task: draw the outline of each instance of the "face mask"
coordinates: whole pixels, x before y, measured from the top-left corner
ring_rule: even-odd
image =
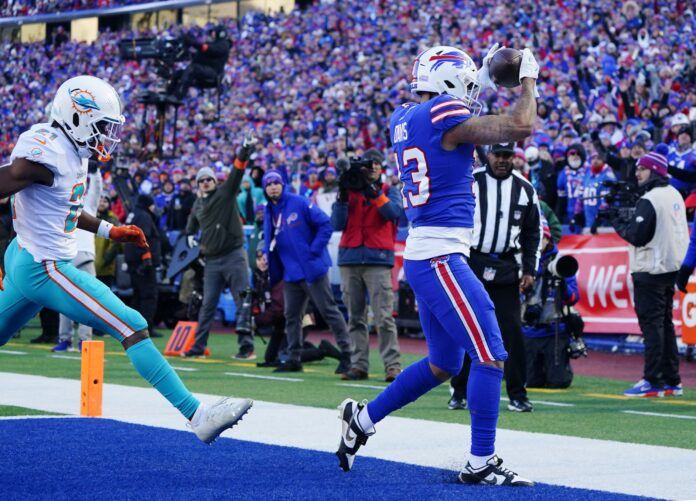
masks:
[[[568,162],[569,166],[574,169],[578,169],[582,164],[582,162],[580,158],[572,158],[568,160]]]

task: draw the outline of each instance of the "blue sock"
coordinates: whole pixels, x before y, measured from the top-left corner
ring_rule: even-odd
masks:
[[[153,386],[175,407],[189,420],[201,404],[184,385],[180,378],[156,348],[150,338],[139,342],[126,350],[128,356],[138,373]]]
[[[497,422],[499,412],[501,384],[504,370],[473,361],[469,377],[467,391],[467,401],[471,417],[471,454],[478,456],[489,456],[495,453],[495,442]]]
[[[428,359],[424,358],[408,367],[384,390],[372,401],[368,405],[368,414],[372,422],[376,423],[380,421],[390,413],[414,401],[421,396],[442,383],[432,372],[430,368]]]

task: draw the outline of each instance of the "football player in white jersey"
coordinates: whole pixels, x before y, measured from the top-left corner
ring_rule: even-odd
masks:
[[[252,400],[223,399],[212,406],[202,405],[185,386],[148,337],[147,323],[139,313],[128,307],[96,278],[74,267],[71,262],[78,252],[74,234],[77,228],[117,241],[148,247],[142,231],[136,226],[114,226],[81,210],[86,185],[88,158],[95,156],[108,158],[118,144],[120,131],[125,121],[120,97],[110,84],[94,76],[79,76],[62,83],[55,96],[48,122],[34,125],[20,136],[12,152],[9,165],[0,168],[0,199],[11,195],[13,223],[17,235],[5,253],[5,280],[0,272],[0,346],[4,345],[12,334],[28,322],[45,305],[76,321],[108,333],[122,344],[135,369],[188,419],[193,430],[202,441],[210,444],[224,430],[236,424],[251,407]]]

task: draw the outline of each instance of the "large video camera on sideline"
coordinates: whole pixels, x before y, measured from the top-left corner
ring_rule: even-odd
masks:
[[[545,280],[547,284],[535,288],[530,292],[525,300],[523,308],[523,320],[525,324],[532,326],[551,324],[555,325],[557,340],[559,335],[559,322],[563,323],[570,338],[567,349],[568,355],[571,359],[576,359],[587,355],[587,349],[582,337],[584,330],[584,323],[580,315],[572,311],[570,307],[562,304],[560,293],[560,288],[563,280],[575,276],[579,269],[579,264],[576,258],[570,255],[557,254],[554,258],[545,265],[548,273],[544,273],[536,280]],[[543,292],[548,287],[556,288],[555,299],[547,301],[542,298]]]
[[[122,59],[139,61],[149,59],[155,60],[157,75],[163,79],[169,81],[173,76],[174,63],[187,60],[189,58],[185,39],[178,37],[159,37],[155,38],[137,38],[123,39],[118,42],[119,52]]]
[[[617,218],[623,220],[627,220],[631,218],[635,211],[635,207],[642,194],[639,188],[635,185],[625,181],[611,180],[606,180],[602,182],[602,188],[608,188],[608,192],[589,197],[585,197],[581,199],[582,201],[599,199],[605,201],[608,207],[599,210],[597,217],[598,220],[610,221]]]
[[[369,185],[369,181],[366,176],[364,169],[370,169],[372,166],[372,160],[368,160],[357,157],[353,157],[349,159],[349,167],[341,172],[339,176],[338,182],[340,189],[344,190],[360,192],[364,190]]]

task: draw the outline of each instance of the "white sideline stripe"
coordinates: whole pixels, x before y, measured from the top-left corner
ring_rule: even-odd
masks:
[[[82,418],[82,416],[74,415],[18,415],[14,416],[4,416],[0,417],[0,421],[7,420],[14,420],[37,419],[64,419],[66,418],[71,419],[78,418]]]
[[[0,354],[17,355],[27,355],[27,352],[18,351],[8,350],[0,350]]]
[[[628,246],[623,247],[617,247],[595,248],[573,249],[565,249],[558,254],[568,255],[585,254],[599,254],[620,252],[624,252],[628,253]]]
[[[623,413],[629,414],[649,416],[662,417],[693,420],[696,420],[696,416],[675,414],[670,414],[650,412],[626,410],[624,409]]]
[[[660,498],[681,499],[693,498],[696,487],[696,475],[692,475],[692,465],[696,464],[696,451],[678,448],[500,429],[497,433],[497,452],[515,471],[538,482]],[[362,449],[360,455],[424,466],[457,470],[465,464],[471,427],[465,425],[389,416],[378,425],[378,433],[370,439],[369,447]],[[222,436],[272,445],[295,447],[334,453],[340,432],[337,410],[257,401],[243,425],[224,432]],[[80,407],[80,381],[0,372],[0,405],[12,405],[66,414],[78,414]],[[125,422],[186,431],[186,420],[153,389],[110,384],[104,384],[103,417]],[[203,403],[214,403],[220,396],[196,394]],[[244,387],[239,385],[239,396],[243,395]],[[355,463],[356,469],[361,465],[359,457]]]
[[[598,322],[610,323],[633,324],[637,324],[638,322],[637,318],[630,318],[608,317],[593,317],[583,317],[583,320],[587,321]]]
[[[362,384],[340,383],[336,383],[337,386],[347,387],[360,388],[365,388],[372,389],[383,390],[388,387],[387,386],[387,385],[382,386],[374,385]]]
[[[64,359],[81,361],[81,357],[80,356],[76,356],[62,355],[55,354],[53,355],[49,355],[50,358],[59,359]]]
[[[298,378],[279,377],[275,376],[270,376],[254,375],[245,373],[225,372],[224,374],[229,376],[259,379],[276,381],[297,382],[304,382],[304,379]]]
[[[200,369],[188,367],[184,367],[174,366],[172,364],[172,368],[173,368],[177,371],[190,372],[194,372],[199,370]]]

